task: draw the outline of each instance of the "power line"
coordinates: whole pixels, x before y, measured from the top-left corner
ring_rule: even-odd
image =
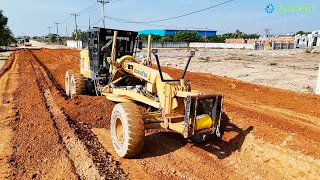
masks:
[[[107,16],[105,17],[111,19],[116,19],[123,22],[123,23],[127,23],[142,24],[147,24],[159,22],[175,19],[187,16],[204,11],[217,7],[222,5],[233,1],[234,0],[229,0],[206,8],[191,12],[181,15],[177,16],[175,16],[163,19],[148,21],[146,22],[126,20],[124,19],[118,18]]]
[[[65,19],[65,20],[59,23],[59,24],[63,24],[69,20],[69,19],[73,17],[70,15]]]
[[[67,22],[64,22],[67,24],[74,20],[74,17],[70,18]]]
[[[193,1],[186,3],[174,6],[164,9],[158,10],[159,11],[154,11],[150,13],[142,13],[145,14],[152,14],[165,11],[175,9],[186,5],[191,4],[202,0],[196,0],[194,1]]]
[[[97,24],[103,20],[103,18],[98,21],[92,24],[92,26],[96,25]]]
[[[185,29],[190,29],[205,30],[211,30],[223,32],[227,32],[226,31],[218,30],[210,28],[204,27],[198,27],[182,26],[175,26],[169,25],[157,24],[151,23],[149,24],[138,24],[141,25],[149,26],[158,27],[172,28]],[[130,20],[123,21],[116,18],[115,19],[111,18],[107,18],[110,20],[121,23],[127,23],[125,22]]]
[[[157,27],[173,28],[186,29],[201,29],[205,30],[207,28],[203,27],[189,27],[173,26],[169,25],[157,24],[149,23],[151,24],[140,24],[138,25],[143,25]],[[105,17],[108,19],[116,22],[125,23],[128,21],[130,20],[124,21],[120,20],[116,18],[111,18]],[[210,30],[214,30],[212,29],[207,29]]]
[[[79,13],[80,14],[86,14],[94,11],[98,9],[103,5],[99,4],[98,5],[98,6],[93,9],[90,10],[90,11]]]
[[[74,14],[84,14],[92,12],[98,9],[102,6],[104,6],[99,3],[99,1],[90,6]],[[57,25],[56,26],[59,24],[63,24],[71,22],[73,19],[72,15],[69,15],[66,19],[60,22],[53,23],[51,26]],[[100,0],[106,3],[112,2],[116,2],[121,1],[123,0],[107,0],[109,1]],[[104,13],[103,16],[104,18]],[[58,27],[57,28],[58,30]],[[57,32],[58,34],[58,31]]]
[[[89,7],[85,9],[78,12],[76,13],[79,14],[90,10],[99,4],[98,3],[98,2],[95,3]]]

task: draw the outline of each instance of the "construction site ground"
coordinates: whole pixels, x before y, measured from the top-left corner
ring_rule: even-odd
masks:
[[[13,179],[115,179],[211,179],[215,178],[226,179],[318,179],[320,172],[320,97],[309,93],[303,93],[257,85],[225,77],[232,70],[235,74],[238,65],[248,66],[249,71],[254,63],[257,67],[261,63],[276,69],[301,70],[309,73],[316,66],[315,59],[320,55],[299,55],[300,62],[284,62],[285,57],[292,59],[296,57],[290,54],[285,54],[271,61],[267,58],[273,55],[260,52],[250,54],[234,55],[236,54],[213,55],[207,60],[206,56],[198,56],[191,67],[191,71],[210,72],[208,73],[188,72],[185,78],[190,80],[192,89],[197,89],[205,93],[224,93],[224,103],[222,119],[223,123],[223,134],[221,139],[214,136],[207,138],[205,142],[200,144],[194,143],[173,132],[150,130],[146,132],[145,146],[141,155],[131,159],[123,159],[118,157],[113,150],[109,131],[110,117],[114,103],[107,100],[103,97],[98,97],[79,95],[71,99],[66,97],[64,91],[64,78],[66,70],[79,70],[79,51],[63,49],[47,49],[35,50],[21,49],[11,54],[10,58],[0,71],[0,179],[6,178]],[[221,76],[209,74],[219,63],[227,61],[230,59],[230,69],[225,69]],[[162,69],[173,77],[177,77],[181,74],[182,70],[166,67]],[[185,59],[185,54],[170,61],[171,66],[180,68],[179,63]],[[303,83],[307,76],[297,75],[296,79]],[[197,69],[202,57],[205,62]],[[311,72],[309,76],[315,76],[317,73]],[[260,74],[253,75],[246,73],[254,78]],[[310,65],[308,59],[313,59]],[[277,65],[267,65],[271,62]]]
[[[315,53],[306,53],[306,49],[276,50],[259,51],[245,50],[221,49],[207,49],[206,51],[200,49],[191,63],[189,70],[193,72],[198,72],[209,73],[221,76],[225,76],[252,83],[300,92],[314,93],[316,88],[316,84],[320,61],[320,55]],[[160,50],[162,64],[170,67],[183,69],[188,58],[188,54],[187,50],[177,49],[173,51],[169,49],[165,50]]]

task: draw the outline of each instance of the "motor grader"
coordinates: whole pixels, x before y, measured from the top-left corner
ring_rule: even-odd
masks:
[[[185,138],[189,138],[196,141],[201,141],[209,134],[215,134],[220,137],[220,124],[223,95],[207,94],[205,95],[200,92],[192,90],[187,80],[183,80],[190,62],[195,53],[191,52],[186,64],[185,68],[180,78],[174,79],[162,71],[156,49],[151,50],[151,35],[149,35],[147,53],[146,57],[139,59],[135,57],[137,49],[142,49],[142,42],[138,39],[138,32],[111,29],[97,28],[87,30],[88,49],[80,51],[80,72],[71,71],[67,71],[65,77],[65,84],[66,94],[71,97],[75,95],[82,94],[104,96],[109,100],[117,102],[113,109],[111,119],[111,136],[114,149],[119,156],[128,158],[139,154],[143,148],[146,129],[161,129],[161,128],[179,133]],[[151,54],[154,55],[157,67],[153,67],[151,60]],[[141,112],[137,104],[146,107],[146,112]]]

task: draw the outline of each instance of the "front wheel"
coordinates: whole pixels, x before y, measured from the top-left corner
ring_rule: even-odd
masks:
[[[141,113],[136,104],[132,103],[120,103],[115,105],[113,109],[111,120],[111,135],[113,146],[117,154],[121,157],[129,158],[137,155],[141,152],[143,148],[145,135],[144,128],[144,124]]]

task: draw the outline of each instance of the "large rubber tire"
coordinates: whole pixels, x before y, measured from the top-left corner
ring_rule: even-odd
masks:
[[[145,132],[144,128],[144,124],[141,113],[136,104],[132,103],[120,103],[115,105],[112,112],[111,121],[111,135],[113,146],[116,152],[120,157],[129,158],[138,155],[142,151],[144,144]]]
[[[86,90],[85,80],[84,76],[80,73],[76,73],[72,74],[70,82],[71,83],[70,88],[70,96],[73,97],[73,95],[80,95],[85,94]]]

